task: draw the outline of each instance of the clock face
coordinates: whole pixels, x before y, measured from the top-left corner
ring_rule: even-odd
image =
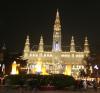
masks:
[[[56,47],[55,45],[57,51],[58,49],[59,51],[59,45],[57,41],[56,43]]]

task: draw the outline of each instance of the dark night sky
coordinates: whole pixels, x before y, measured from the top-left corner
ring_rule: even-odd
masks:
[[[42,2],[36,2],[33,0],[34,2],[17,2],[13,2],[1,3],[0,8],[0,47],[5,42],[7,47],[9,51],[14,52],[18,51],[16,52],[22,51],[27,33],[31,36],[30,37],[32,45],[38,45],[41,33],[43,36],[45,45],[52,45],[52,41],[53,27],[54,22],[57,8],[59,9],[62,27],[62,45],[67,46],[69,46],[71,37],[73,34],[75,38],[75,43],[82,46],[82,45],[84,42],[84,37],[87,36],[88,36],[90,47],[92,51],[96,53],[100,53],[100,3],[95,0],[92,2],[90,2],[86,0],[86,2],[82,0],[82,2],[77,2],[76,0],[70,1],[72,0],[66,1],[68,0],[46,0],[46,2],[42,0]]]

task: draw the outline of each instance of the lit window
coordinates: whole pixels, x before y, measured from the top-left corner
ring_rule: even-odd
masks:
[[[38,55],[39,54],[34,55],[37,57]]]
[[[78,55],[75,56],[78,57]]]
[[[51,53],[50,56],[51,57],[52,57]]]
[[[30,54],[30,58],[32,55],[33,54]]]
[[[49,57],[49,54],[47,54],[47,57]]]
[[[46,57],[46,54],[44,54],[44,57]]]
[[[74,54],[72,54],[72,57],[74,57]]]

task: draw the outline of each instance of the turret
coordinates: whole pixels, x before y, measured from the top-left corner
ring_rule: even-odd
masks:
[[[70,47],[70,52],[75,52],[75,48],[74,37],[72,36]]]
[[[6,47],[5,42],[2,47],[2,50],[6,50]]]
[[[44,45],[43,42],[43,37],[41,35],[39,46],[38,52],[39,50],[39,52],[43,52],[44,51],[44,47],[42,46]]]
[[[84,52],[86,56],[90,53],[88,41],[87,37],[85,37],[84,50]]]
[[[60,21],[59,14],[58,10],[57,10],[55,22],[54,26],[53,39],[53,45],[52,50],[58,52],[56,51],[61,51],[61,26]]]
[[[23,53],[24,58],[27,58],[29,56],[30,50],[30,45],[29,40],[29,36],[27,36],[25,45],[24,50],[24,55]]]
[[[4,61],[6,56],[7,56],[7,49],[5,44],[5,42],[1,48],[0,53],[0,61],[4,62],[2,61]]]

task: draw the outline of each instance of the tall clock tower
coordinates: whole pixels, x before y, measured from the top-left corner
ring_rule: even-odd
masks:
[[[54,26],[53,39],[53,46],[52,51],[56,51],[55,52],[57,51],[61,51],[61,28],[60,21],[59,14],[58,10],[57,10],[55,22]]]
[[[53,39],[53,42],[52,51],[53,55],[52,62],[53,68],[51,73],[56,74],[54,73],[59,74],[62,72],[62,68],[61,57],[61,27],[59,13],[57,9],[56,17],[54,25]]]

